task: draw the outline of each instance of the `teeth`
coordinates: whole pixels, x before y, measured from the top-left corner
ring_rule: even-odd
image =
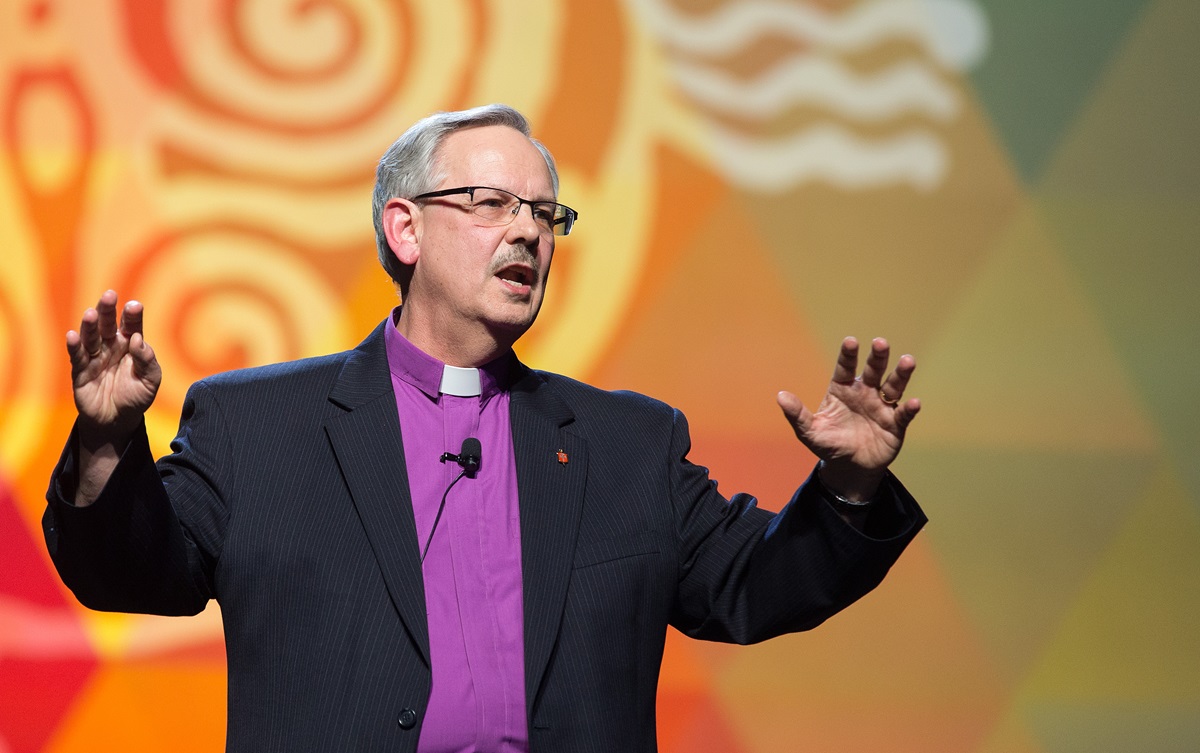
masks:
[[[512,285],[516,285],[518,286],[527,284],[526,275],[517,270],[506,270],[499,275],[500,279]]]

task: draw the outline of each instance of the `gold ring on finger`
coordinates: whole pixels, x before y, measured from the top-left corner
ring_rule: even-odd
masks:
[[[877,391],[882,401],[886,404],[893,407],[898,405],[900,401],[900,396],[893,398],[888,396],[882,387]]]

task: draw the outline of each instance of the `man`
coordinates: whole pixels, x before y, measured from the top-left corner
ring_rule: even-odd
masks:
[[[914,501],[886,471],[920,402],[902,397],[915,363],[905,355],[887,378],[888,345],[876,339],[857,379],[857,343],[844,341],[829,391],[816,415],[785,391],[778,401],[800,440],[821,458],[818,472],[777,517],[756,508],[751,497],[721,498],[703,468],[689,464],[687,424],[678,412],[639,394],[606,392],[519,364],[510,348],[538,316],[558,234],[568,233],[577,213],[558,202],[555,164],[518,112],[496,105],[426,118],[403,135],[381,159],[373,207],[381,262],[400,287],[403,304],[352,352],[214,376],[191,387],[171,455],[153,464],[141,419],[162,379],[153,351],[142,337],[142,307],[130,301],[117,322],[117,296],[109,290],[67,338],[79,418],[50,486],[44,532],[59,573],[84,604],[98,609],[193,615],[213,597],[222,605],[229,669],[229,751],[654,751],[655,693],[667,624],[695,637],[746,643],[814,626],[876,585],[925,520]]]

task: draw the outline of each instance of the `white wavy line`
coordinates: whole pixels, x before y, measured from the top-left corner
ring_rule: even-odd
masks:
[[[779,35],[844,52],[860,51],[895,37],[911,38],[924,46],[941,65],[960,71],[971,68],[981,60],[988,47],[989,30],[986,17],[974,0],[870,0],[840,14],[835,15],[808,5],[778,0],[749,0],[728,4],[702,18],[676,12],[669,0],[627,0],[635,14],[640,15],[658,38],[684,50],[709,54],[731,54],[751,45],[767,34]]]
[[[754,140],[720,127],[713,126],[711,152],[721,171],[729,178],[744,187],[764,192],[781,192],[805,182],[823,181],[847,189],[862,189],[905,183],[922,190],[931,190],[940,184],[947,170],[948,160],[944,146],[926,130],[914,129],[892,138],[871,140],[863,139],[836,125],[823,124],[783,139],[768,141]]]
[[[880,122],[906,112],[920,112],[942,122],[957,116],[959,103],[955,92],[938,78],[927,66],[915,61],[905,61],[870,75],[857,74],[836,60],[821,58],[791,59],[747,82],[720,71],[681,62],[672,68],[676,81],[689,96],[713,110],[758,118],[771,117],[798,103],[812,103],[850,118]]]

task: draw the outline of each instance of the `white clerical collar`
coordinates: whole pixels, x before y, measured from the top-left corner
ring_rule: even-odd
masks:
[[[472,397],[481,395],[481,385],[479,369],[475,368],[464,368],[444,365],[439,391],[443,394],[461,397]]]

